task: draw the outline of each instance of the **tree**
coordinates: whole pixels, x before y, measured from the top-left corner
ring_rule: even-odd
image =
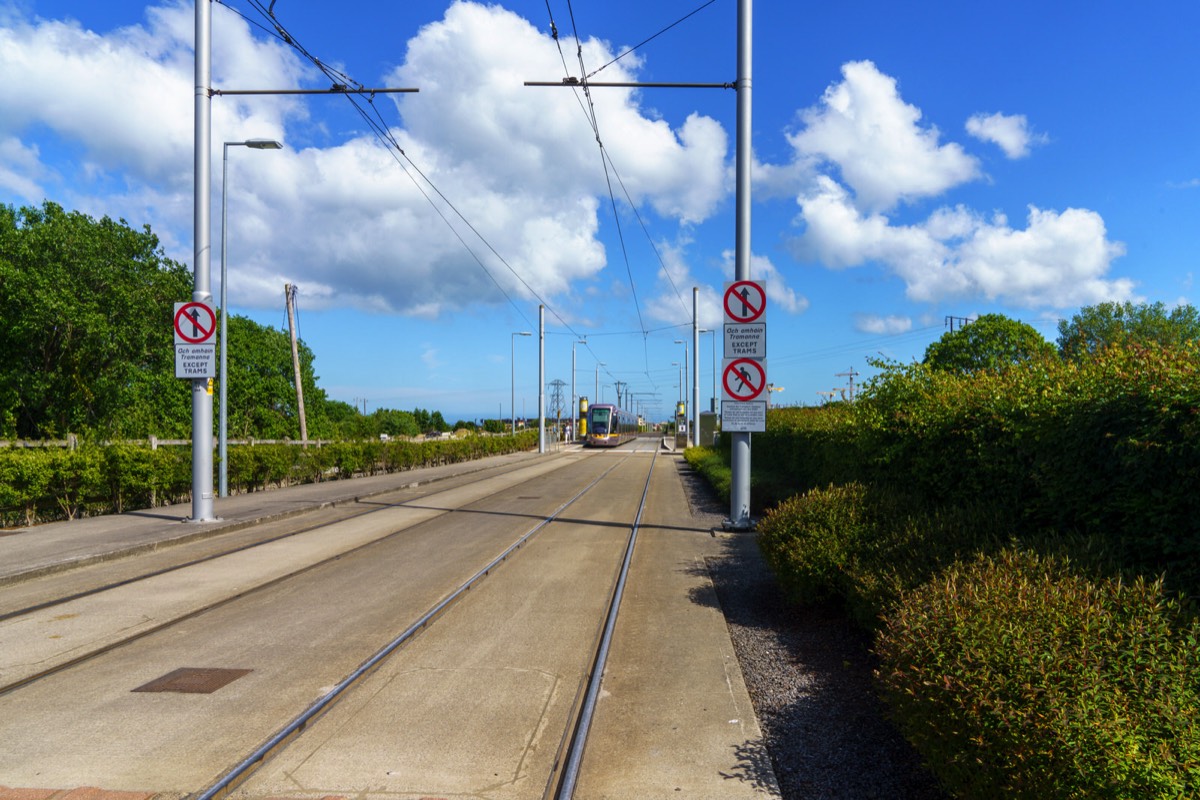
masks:
[[[413,437],[419,435],[422,431],[412,413],[406,411],[390,409],[378,409],[373,413],[376,429],[373,434],[385,433],[391,436],[404,436]]]
[[[1055,349],[1034,327],[999,314],[987,314],[955,331],[948,332],[927,348],[923,362],[934,369],[969,374],[986,370],[1002,371],[1012,365],[1039,358],[1055,356]]]
[[[300,437],[290,340],[288,332],[261,325],[243,316],[231,315],[227,321],[228,337],[227,353],[229,386],[227,392],[228,414],[228,431],[230,438],[248,438],[279,439]],[[314,356],[310,348],[301,340],[298,348],[309,438],[324,438],[334,435],[335,430],[327,414],[325,393],[317,385],[313,369]]]
[[[174,302],[190,299],[192,278],[184,266],[167,258],[147,225],[140,232],[106,217],[98,221],[78,212],[68,212],[48,201],[41,208],[0,206],[0,437],[53,438],[72,432],[115,436],[180,435],[190,427],[190,391],[186,381],[175,379],[171,313]]]
[[[1189,341],[1200,339],[1200,314],[1192,305],[1180,305],[1168,312],[1163,303],[1141,304],[1109,302],[1083,308],[1070,320],[1059,321],[1057,346],[1064,359],[1078,361],[1114,344],[1146,344],[1155,343],[1167,346],[1177,346]]]
[[[333,438],[356,439],[366,438],[372,435],[368,419],[361,414],[356,407],[348,402],[326,399],[326,415],[332,428],[332,434]]]

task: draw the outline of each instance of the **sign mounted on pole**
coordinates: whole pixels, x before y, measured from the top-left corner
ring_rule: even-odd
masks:
[[[216,314],[212,305],[199,302],[188,302],[186,303],[176,303],[174,307],[173,324],[176,344],[203,344],[215,342]]]
[[[210,304],[198,302],[175,303],[173,318],[173,328],[175,341],[176,378],[193,379],[209,379],[217,376],[216,313]]]
[[[722,405],[722,430],[729,433],[738,432],[765,432],[767,401],[751,401],[747,402],[725,401]]]
[[[765,322],[766,298],[765,287],[761,282],[745,280],[732,282],[726,285],[723,302],[726,323],[740,323]]]
[[[764,360],[746,358],[725,360],[722,373],[723,399],[729,401],[746,402],[758,399],[766,389],[766,369]]]
[[[738,433],[764,432],[766,428],[767,389],[766,364],[766,289],[762,281],[738,280],[726,284],[723,296],[724,322],[724,363],[722,373],[722,431]]]

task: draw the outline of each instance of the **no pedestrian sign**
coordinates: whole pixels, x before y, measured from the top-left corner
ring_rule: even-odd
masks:
[[[722,380],[725,400],[745,402],[755,400],[766,390],[766,374],[764,361],[757,359],[739,358],[726,361],[723,371]]]

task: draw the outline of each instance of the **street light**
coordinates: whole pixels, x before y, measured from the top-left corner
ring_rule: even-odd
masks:
[[[573,422],[571,438],[573,442],[578,436],[578,420],[579,404],[576,393],[576,344],[582,344],[587,345],[586,340],[574,340],[572,344],[572,365],[571,398],[572,407],[570,411],[571,418]]]
[[[605,362],[597,362],[595,373],[595,393],[593,402],[600,403],[599,369],[603,366],[607,366]]]
[[[266,139],[251,139],[237,142],[224,142],[223,150],[221,241],[220,337],[219,392],[219,481],[218,493],[220,497],[228,497],[227,452],[227,270],[226,258],[227,222],[227,194],[226,190],[228,150],[232,146],[242,146],[259,150],[279,150],[284,146],[278,141]]]
[[[510,408],[512,433],[515,437],[516,430],[515,425],[515,338],[518,336],[532,336],[532,332],[512,332],[510,342],[511,386]]]
[[[688,410],[691,404],[687,388],[688,384],[687,382],[688,372],[687,364],[688,358],[688,345],[685,339],[674,340],[674,343],[684,345],[684,355],[682,367],[681,392],[681,400],[684,405],[684,412],[685,428],[689,417]]]
[[[717,367],[715,329],[700,329],[699,333],[708,333],[713,335],[713,366],[712,389],[712,396],[710,402],[710,411],[714,413],[717,411],[716,390]]]

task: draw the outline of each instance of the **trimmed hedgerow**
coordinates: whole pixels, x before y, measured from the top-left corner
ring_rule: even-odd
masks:
[[[190,499],[192,484],[191,449],[184,447],[158,447],[133,443],[96,444],[87,441],[75,450],[44,448],[0,448],[0,526],[9,527],[179,503]],[[537,444],[537,431],[502,437],[470,437],[419,442],[393,441],[338,442],[305,448],[298,443],[241,445],[228,450],[227,477],[233,493],[254,491],[337,478],[345,478],[460,462],[487,456],[528,450]]]
[[[1043,800],[1074,798],[1179,798],[1200,796],[1200,626],[1179,600],[1165,593],[1161,581],[1092,579],[1077,574],[1066,560],[1012,548],[957,565],[911,593],[889,614],[877,640],[878,682],[899,726],[949,791],[962,798],[1025,798]]]
[[[893,489],[854,483],[812,490],[792,498],[768,512],[758,525],[760,548],[788,595],[801,604],[834,600],[843,602],[854,619],[866,628],[876,628],[883,613],[898,603],[902,593],[919,585],[964,554],[995,549],[1006,541],[1004,520],[985,507],[975,506],[936,510],[925,509],[916,498]]]

